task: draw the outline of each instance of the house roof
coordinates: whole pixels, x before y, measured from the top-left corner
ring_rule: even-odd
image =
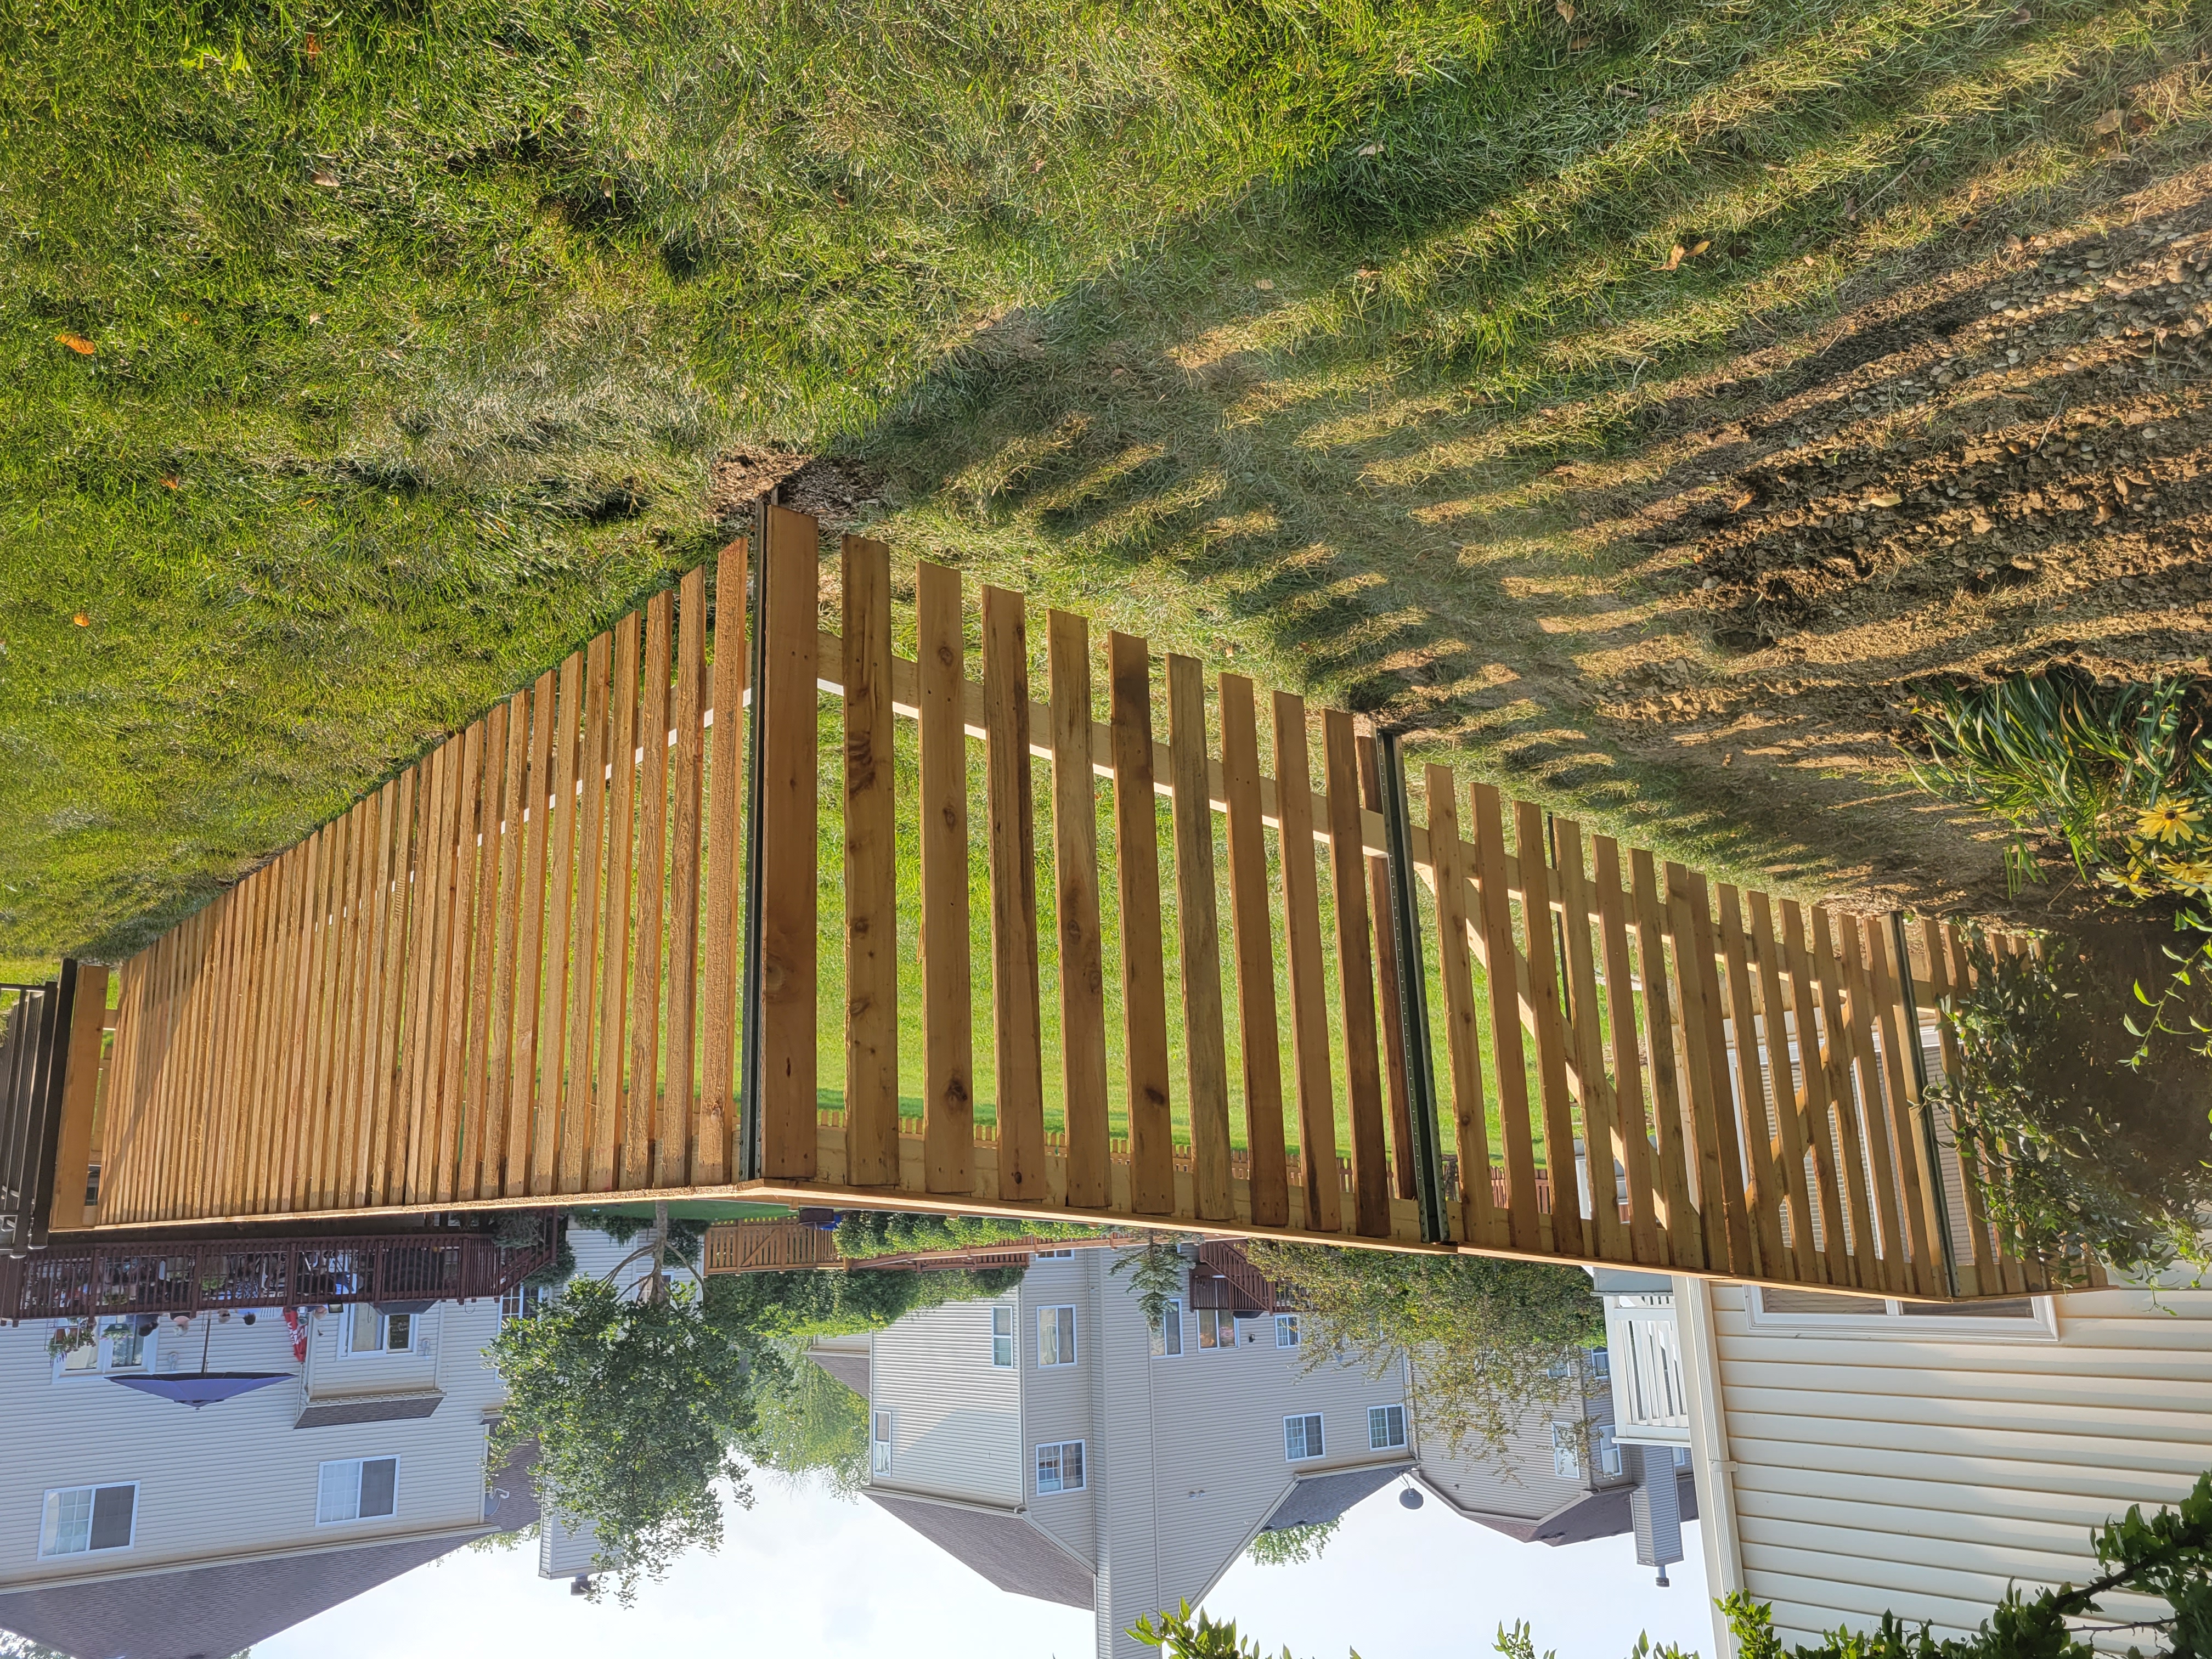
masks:
[[[1261,1531],[1273,1531],[1334,1521],[1358,1503],[1391,1482],[1411,1466],[1407,1462],[1383,1466],[1365,1468],[1300,1478],[1262,1526]]]
[[[492,1528],[459,1536],[449,1534],[163,1572],[143,1573],[0,1595],[0,1626],[82,1659],[224,1659],[459,1547]]]
[[[1449,1493],[1416,1471],[1421,1483],[1464,1517],[1522,1542],[1540,1542],[1555,1547],[1626,1534],[1633,1529],[1630,1500],[1634,1486],[1629,1483],[1588,1492],[1535,1519],[1473,1509],[1456,1503]],[[1694,1482],[1686,1470],[1677,1474],[1683,1520],[1696,1518]]]
[[[1091,1571],[1019,1515],[977,1510],[870,1491],[868,1498],[1003,1590],[1089,1610],[1094,1607],[1095,1581]]]
[[[866,1352],[817,1346],[808,1348],[808,1358],[830,1376],[866,1401],[870,1397],[870,1357]]]

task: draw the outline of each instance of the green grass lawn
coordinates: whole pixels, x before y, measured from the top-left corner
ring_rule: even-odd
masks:
[[[1680,389],[1750,341],[1782,337],[1947,236],[1992,239],[2195,155],[2204,113],[2192,76],[2121,151],[2088,142],[2094,117],[2200,52],[2200,12],[2169,0],[1816,0],[1491,5],[1315,0],[783,6],[473,0],[358,9],[18,0],[0,9],[0,958],[129,951],[720,544],[711,464],[734,448],[842,449],[885,475],[880,534],[1273,682],[1419,719],[1436,750],[1724,869],[1768,868],[1805,887],[1848,876],[1895,809],[1841,806],[1813,837],[1781,800],[1609,744],[1571,668],[1589,653],[1706,653],[1631,554],[1585,534],[1570,459],[1632,479]]]

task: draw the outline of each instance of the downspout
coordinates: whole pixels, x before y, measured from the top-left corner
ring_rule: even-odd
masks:
[[[1735,1652],[1726,1618],[1718,1607],[1720,1598],[1746,1587],[1734,1482],[1736,1466],[1731,1455],[1716,1340],[1711,1281],[1678,1274],[1674,1279],[1674,1305],[1690,1420],[1692,1465],[1698,1505],[1698,1528],[1713,1624],[1715,1654],[1727,1659]]]

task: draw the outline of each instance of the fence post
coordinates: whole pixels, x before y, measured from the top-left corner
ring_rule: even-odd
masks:
[[[770,562],[767,556],[767,508],[777,492],[764,493],[756,507],[751,545],[758,553],[751,561],[751,592],[740,599],[749,609],[746,643],[749,659],[744,714],[740,727],[744,746],[742,813],[744,932],[742,975],[737,1013],[739,1021],[738,1125],[733,1177],[740,1181],[761,1180],[763,1174],[761,996],[763,977],[761,804],[763,787],[761,732],[763,678],[766,664],[766,599]]]
[[[1411,853],[1409,807],[1399,740],[1395,730],[1378,730],[1376,739],[1390,894],[1394,971],[1398,992],[1412,1142],[1410,1149],[1423,1242],[1449,1242],[1438,1146],[1436,1089],[1429,1031],[1424,960],[1420,944],[1415,870]]]

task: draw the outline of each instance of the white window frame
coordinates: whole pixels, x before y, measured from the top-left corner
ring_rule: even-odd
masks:
[[[1322,1460],[1327,1456],[1325,1427],[1321,1413],[1287,1413],[1284,1419],[1284,1439],[1286,1463]],[[1301,1425],[1300,1439],[1309,1449],[1294,1455],[1291,1450],[1291,1425],[1294,1422]],[[1313,1434],[1321,1443],[1318,1446],[1308,1439],[1304,1425],[1314,1425]]]
[[[1073,1249],[1062,1249],[1037,1250],[1032,1253],[1032,1261],[1073,1260],[1075,1253]]]
[[[871,1474],[888,1474],[893,1471],[896,1428],[896,1413],[891,1408],[874,1407],[871,1413]]]
[[[1278,1349],[1285,1350],[1298,1347],[1302,1343],[1302,1331],[1299,1315],[1295,1312],[1277,1312],[1274,1316],[1275,1346]]]
[[[339,1309],[340,1354],[344,1357],[419,1353],[423,1314],[378,1314],[371,1304],[356,1304]],[[371,1349],[356,1346],[354,1335],[359,1314],[364,1307],[375,1315],[380,1346]],[[396,1348],[388,1346],[392,1320],[404,1317],[408,1322],[408,1341],[405,1346]]]
[[[93,1347],[95,1357],[90,1366],[71,1367],[68,1363],[71,1354],[82,1349],[55,1356],[52,1362],[54,1380],[85,1377],[104,1377],[115,1375],[136,1375],[152,1371],[158,1333],[153,1331],[140,1336],[128,1321],[112,1317],[100,1322]],[[118,1364],[113,1360],[113,1346],[116,1338],[109,1333],[110,1328],[128,1328],[125,1333],[140,1344],[140,1358],[135,1364]],[[53,1328],[76,1324],[76,1321],[56,1321]]]
[[[1151,1352],[1153,1358],[1180,1358],[1185,1352],[1182,1304],[1181,1297],[1171,1297],[1166,1302],[1161,1325],[1150,1333]]]
[[[1370,1450],[1405,1449],[1409,1445],[1409,1431],[1405,1408],[1402,1403],[1394,1402],[1389,1404],[1372,1406],[1368,1410]],[[1395,1423],[1396,1438],[1390,1438],[1391,1415],[1394,1412],[1396,1415]],[[1378,1430],[1383,1437],[1377,1438]]]
[[[1037,1346],[1037,1365],[1040,1370],[1076,1365],[1079,1351],[1079,1333],[1076,1309],[1072,1304],[1054,1304],[1038,1308]],[[1053,1351],[1056,1357],[1048,1360],[1046,1338],[1048,1324],[1054,1333]],[[1059,1315],[1066,1314],[1065,1352],[1059,1340],[1060,1322]]]
[[[1579,1419],[1552,1419],[1549,1425],[1555,1478],[1563,1480],[1580,1480],[1583,1477],[1583,1425]]]
[[[1980,1342],[2054,1342],[2058,1337],[2054,1298],[2045,1296],[2029,1297],[2033,1310],[2028,1317],[1978,1317],[1970,1314],[1929,1316],[1899,1313],[1900,1306],[1917,1298],[1881,1297],[1886,1310],[1881,1314],[1854,1309],[1833,1314],[1766,1310],[1763,1292],[1758,1286],[1747,1286],[1746,1307],[1749,1326],[1765,1332],[1815,1337],[1835,1333],[1888,1340],[1941,1341],[1962,1339]]]
[[[96,1482],[77,1486],[46,1489],[42,1495],[40,1514],[40,1556],[41,1559],[65,1559],[78,1556],[118,1553],[134,1548],[140,1483],[135,1480]],[[94,1547],[90,1544],[91,1515],[87,1516],[87,1547],[82,1550],[50,1550],[47,1547],[47,1510],[58,1498],[79,1492],[92,1493],[95,1505],[99,1492],[126,1488],[131,1492],[131,1535],[124,1544]]]
[[[1625,1463],[1613,1423],[1606,1422],[1591,1424],[1592,1458],[1598,1477],[1605,1479],[1620,1478],[1625,1469]]]
[[[1228,1309],[1201,1309],[1194,1310],[1198,1333],[1196,1346],[1201,1352],[1210,1348],[1216,1351],[1234,1349],[1238,1342],[1234,1311]],[[1215,1340],[1210,1344],[1205,1340],[1205,1334],[1209,1324],[1212,1329]]]
[[[1087,1445],[1083,1439],[1054,1443],[1040,1443],[1035,1447],[1032,1460],[1032,1478],[1039,1498],[1087,1491]],[[1060,1473],[1057,1478],[1060,1484],[1048,1488],[1043,1485],[1041,1461],[1047,1452],[1054,1452]],[[1073,1486],[1066,1481],[1067,1454],[1070,1448],[1074,1449],[1078,1479]]]
[[[358,1525],[364,1522],[389,1521],[398,1518],[399,1505],[399,1457],[395,1454],[374,1454],[359,1457],[323,1460],[319,1463],[316,1497],[316,1525],[320,1526]],[[365,1516],[360,1512],[362,1471],[367,1464],[388,1462],[392,1465],[392,1510],[387,1513]],[[324,1520],[321,1512],[321,1497],[324,1472],[334,1467],[352,1467],[354,1515]]]
[[[1018,1338],[1018,1309],[1012,1302],[1000,1302],[992,1304],[991,1363],[994,1369],[1014,1369],[1016,1363],[1016,1344]],[[1003,1321],[1004,1329],[999,1328]]]
[[[551,1300],[549,1287],[520,1283],[510,1288],[501,1296],[501,1325],[532,1316]]]

